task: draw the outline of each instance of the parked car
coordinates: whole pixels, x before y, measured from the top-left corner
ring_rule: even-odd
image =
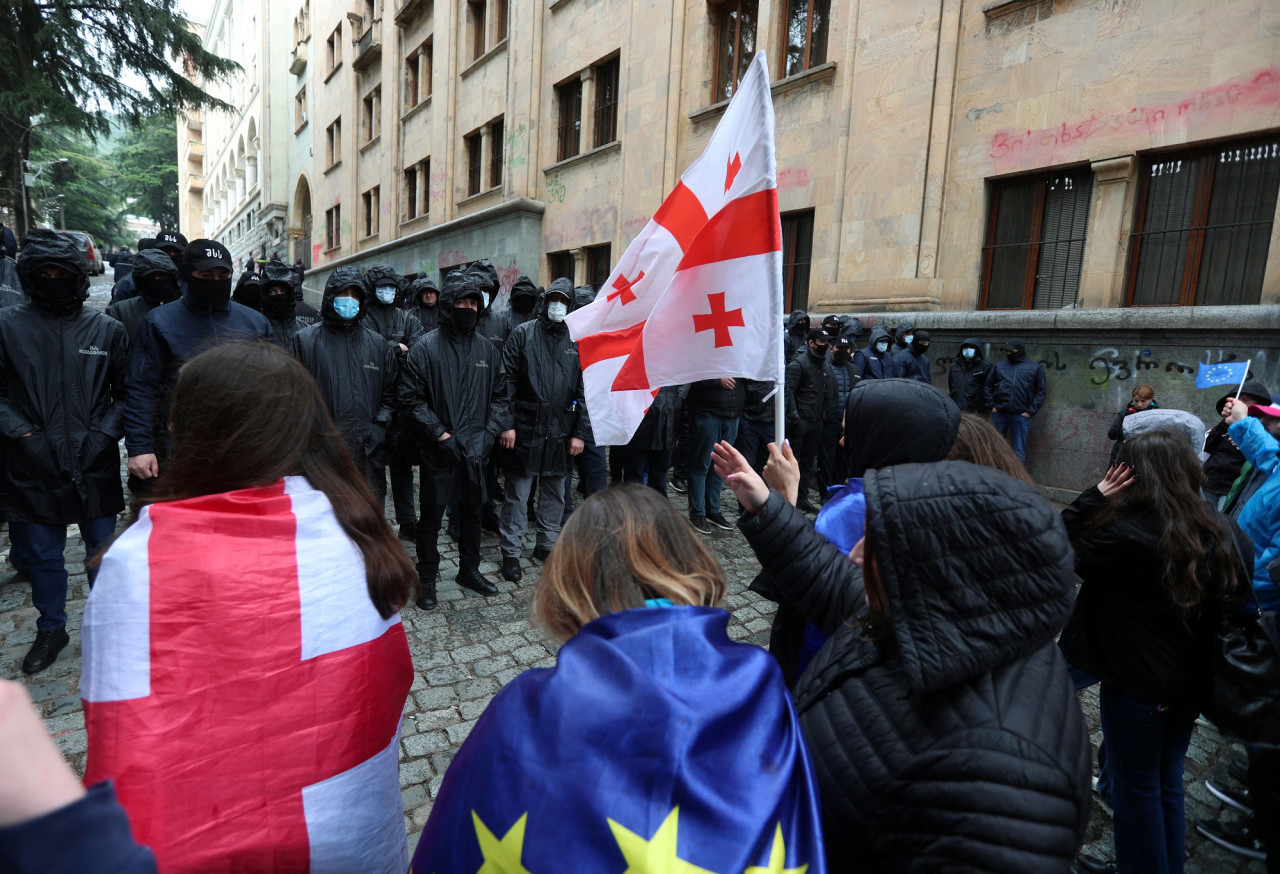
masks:
[[[90,266],[90,273],[94,275],[101,275],[105,273],[106,265],[102,251],[97,245],[92,235],[86,232],[72,231],[58,231],[68,237],[76,243],[81,252],[85,254]]]

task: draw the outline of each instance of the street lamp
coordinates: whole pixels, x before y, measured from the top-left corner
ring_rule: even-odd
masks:
[[[69,159],[65,157],[47,162],[39,162],[23,161],[24,169],[20,189],[20,204],[22,208],[22,217],[23,223],[22,228],[24,237],[30,226],[28,219],[26,204],[26,193],[28,188],[33,187],[40,178],[45,168],[56,165],[69,163]],[[31,168],[36,168],[33,174]]]

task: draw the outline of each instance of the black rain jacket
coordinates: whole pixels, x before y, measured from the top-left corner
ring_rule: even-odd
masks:
[[[647,451],[674,449],[679,429],[679,413],[689,389],[689,384],[661,387],[628,445],[632,450]]]
[[[868,630],[863,573],[776,492],[753,521],[751,540],[770,562],[792,569],[778,581],[797,608],[830,637],[797,685],[797,705],[820,789],[829,871],[913,872],[1069,872],[1090,816],[1090,748],[1086,726],[1055,638],[1070,613],[1075,580],[1071,547],[1059,516],[1034,487],[988,468],[956,461],[882,469],[866,473],[867,535],[889,605],[879,631]]]
[[[421,336],[429,333],[438,327],[438,315],[439,309],[438,298],[439,290],[435,282],[427,278],[420,278],[412,281],[406,311],[416,318],[421,328]],[[422,294],[428,290],[435,291],[437,295],[437,305],[429,307],[424,305],[421,299]]]
[[[547,298],[545,293],[538,303],[535,318],[512,331],[501,351],[508,405],[516,433],[515,446],[510,450],[500,450],[499,459],[504,469],[515,475],[561,476],[569,471],[568,440],[576,437],[590,444],[592,436],[583,393],[583,382],[576,344],[569,336],[566,324],[552,322],[547,316]],[[558,279],[548,287],[547,292],[559,292],[569,298],[568,311],[574,311],[573,290],[569,279]]]
[[[528,276],[522,275],[513,283],[510,293],[510,304],[507,317],[511,330],[537,317],[537,305],[543,294],[543,289],[535,285]],[[514,306],[516,301],[523,302],[527,300],[531,307],[527,312],[522,312]],[[578,306],[584,305],[578,301]]]
[[[317,322],[318,318],[299,315],[296,295],[297,271],[279,261],[268,261],[263,270],[261,281],[262,312],[271,325],[276,345],[291,351],[293,347],[293,338],[305,328]],[[281,296],[270,297],[267,293],[268,286],[281,285],[288,288],[282,301]],[[273,301],[281,301],[281,306],[278,310]]]
[[[123,405],[129,342],[124,327],[117,321],[85,306],[68,316],[53,316],[30,302],[0,310],[0,438],[4,440],[3,475],[0,479],[0,516],[12,521],[59,525],[118,514],[124,507],[118,443],[123,433]],[[42,243],[28,238],[23,256]]]
[[[107,315],[120,321],[125,327],[130,343],[133,343],[143,319],[150,312],[157,307],[170,302],[154,296],[144,283],[137,295],[108,305],[106,311]],[[169,256],[158,250],[144,250],[137,255],[134,261],[138,278],[157,273],[162,273],[171,277],[180,288],[180,278],[178,270]]]
[[[979,339],[970,337],[962,342],[960,349],[971,348],[975,350],[975,356],[971,359],[965,359],[961,353],[954,359],[949,369],[948,380],[949,393],[953,401],[964,411],[988,413],[992,407],[992,392],[996,381],[995,366],[984,357]]]
[[[424,507],[457,501],[474,502],[483,500],[485,493],[483,466],[501,431],[512,428],[500,353],[494,345],[477,332],[462,334],[452,325],[451,312],[456,299],[476,291],[475,283],[456,270],[447,277],[439,299],[439,327],[419,340],[407,354],[399,381],[399,403],[410,416],[410,424],[418,443],[421,465],[422,500]],[[445,432],[451,435],[448,440],[438,440]]]
[[[775,420],[775,398],[771,396],[776,386],[773,382],[744,379],[744,401],[742,418],[758,424],[773,424]]]
[[[341,319],[334,308],[334,299],[341,290],[357,283],[363,287],[366,300],[372,293],[356,268],[343,266],[334,270],[327,281],[321,309],[322,321],[299,332],[293,339],[291,350],[314,377],[357,468],[364,472],[368,466],[381,464],[386,435],[395,406],[397,369],[395,356],[382,337],[362,326],[363,300],[360,315],[351,320]]]
[[[792,310],[786,322],[784,337],[784,355],[785,361],[790,361],[798,351],[806,345],[810,322],[808,314],[802,309]]]
[[[868,345],[855,353],[852,360],[861,378],[866,379],[895,378],[900,375],[894,359],[894,345],[887,329],[877,324],[871,331]],[[875,351],[875,343],[881,339],[890,342],[886,352],[882,354]]]
[[[367,301],[362,307],[364,326],[383,337],[400,360],[404,354],[423,334],[420,322],[398,305],[408,289],[402,277],[388,266],[376,263],[364,273],[369,289]],[[397,301],[390,304],[384,304],[377,300],[374,293],[377,285],[393,284],[397,289]],[[402,344],[407,350],[400,350]]]
[[[0,308],[17,305],[27,299],[21,286],[17,265],[13,258],[0,254]]]
[[[917,351],[918,347],[913,343],[895,353],[894,361],[899,377],[912,379],[926,383],[932,383],[931,370],[931,363],[928,355]]]
[[[805,346],[802,354],[797,354],[787,362],[785,372],[785,401],[787,412],[787,428],[807,432],[821,427],[824,422],[837,420],[836,379],[830,363],[825,356],[817,358]]]
[[[1043,366],[1027,359],[1024,352],[1013,363],[1006,359],[995,364],[997,382],[992,394],[992,407],[1001,413],[1018,414],[1026,412],[1034,416],[1039,410],[1046,397],[1046,374]]]

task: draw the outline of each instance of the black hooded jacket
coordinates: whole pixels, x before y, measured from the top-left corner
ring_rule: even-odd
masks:
[[[860,381],[848,394],[842,418],[848,436],[841,448],[843,465],[851,478],[862,478],[869,469],[905,464],[939,462],[946,458],[958,434],[961,413],[938,388],[908,379]],[[775,545],[762,540],[762,522],[758,517],[744,516],[739,525],[763,568],[750,585],[751,590],[778,604],[771,632],[769,650],[778,660],[789,686],[796,686],[806,620],[785,597],[779,579],[795,572],[791,555],[778,553]],[[847,585],[852,585],[855,567],[849,562],[832,566]],[[804,516],[797,514],[793,521],[809,525]]]
[[[399,302],[404,296],[406,285],[402,277],[387,265],[375,264],[364,272],[369,289],[368,300],[363,307],[365,327],[382,336],[400,360],[405,353],[423,334],[419,321],[399,306]],[[375,290],[379,285],[394,285],[397,290],[397,300],[390,304],[384,304],[376,299]],[[407,347],[402,351],[401,346]]]
[[[475,502],[484,499],[483,464],[500,433],[512,427],[499,349],[475,332],[463,333],[452,322],[453,302],[464,296],[480,297],[475,283],[458,270],[447,275],[439,300],[439,327],[415,343],[406,357],[399,382],[399,402],[411,417],[410,425],[417,438],[421,460],[422,499],[424,506],[445,504],[455,501]],[[446,433],[451,435],[446,441],[438,439]]]
[[[918,330],[914,332],[913,343],[899,350],[894,356],[894,362],[897,368],[899,377],[913,379],[917,381],[928,383],[932,383],[931,363],[925,349],[921,349],[920,342],[929,340],[928,331]]]
[[[679,413],[690,386],[686,385],[661,387],[628,444],[629,449],[642,452],[675,449],[679,429]]]
[[[1205,478],[1204,491],[1211,495],[1218,496],[1227,495],[1239,475],[1246,460],[1243,454],[1228,437],[1228,427],[1225,421],[1219,421],[1207,432],[1204,450],[1208,456],[1203,465]],[[1246,380],[1240,393],[1270,403],[1271,393],[1265,384],[1257,380]],[[1216,403],[1219,415],[1227,400],[1235,395],[1225,395]]]
[[[422,336],[438,328],[439,301],[439,290],[435,283],[428,278],[418,278],[411,283],[408,304],[406,310],[412,317],[416,318],[420,326]],[[422,294],[429,290],[437,293],[437,304],[429,307],[422,303]]]
[[[139,293],[135,296],[109,304],[106,310],[107,315],[120,321],[125,327],[131,344],[145,316],[157,307],[174,301],[180,292],[180,279],[178,270],[169,256],[158,250],[143,250],[134,257],[134,281]],[[147,281],[157,274],[170,279],[173,285],[172,297],[159,295],[154,283]]]
[[[817,357],[810,352],[806,345],[802,352],[798,353],[787,362],[785,370],[785,401],[787,412],[787,428],[804,432],[820,428],[824,422],[835,421],[838,414],[836,403],[836,379],[830,362],[826,356]]]
[[[964,340],[960,348],[961,352],[952,362],[948,373],[949,392],[952,399],[963,411],[987,413],[992,407],[992,392],[995,382],[994,365],[983,357],[982,348],[978,339],[970,337]],[[975,350],[974,357],[970,359],[963,356],[963,351],[966,347]]]
[[[361,324],[366,301],[373,293],[356,268],[344,266],[335,269],[327,279],[321,311],[321,323],[304,328],[292,340],[292,351],[314,377],[357,467],[363,472],[369,464],[381,463],[387,432],[395,406],[397,368],[395,355],[384,340]],[[357,284],[362,290],[361,311],[354,320],[340,318],[333,306],[337,293]]]
[[[298,314],[299,306],[296,295],[297,272],[291,267],[273,259],[264,266],[261,278],[262,291],[261,311],[271,324],[275,343],[283,348],[291,350],[293,338],[303,329],[316,322],[318,318]],[[274,286],[283,286],[286,290],[283,295],[268,295],[268,289]]]
[[[792,359],[798,350],[805,346],[810,324],[810,318],[803,309],[796,309],[789,314],[786,324],[784,339],[784,359],[788,362]]]
[[[501,451],[500,460],[505,470],[517,475],[561,476],[569,471],[568,441],[575,437],[589,443],[592,437],[583,392],[583,382],[576,345],[570,338],[566,324],[553,322],[547,317],[548,295],[556,291],[568,298],[569,311],[574,310],[574,293],[569,279],[556,279],[538,302],[536,317],[513,330],[501,350],[508,404],[516,433],[514,449]]]
[[[893,872],[977,871],[981,872],[1068,872],[1090,817],[1090,747],[1084,719],[1054,639],[1069,615],[1075,583],[1072,552],[1061,518],[1033,487],[995,470],[955,461],[871,470],[866,476],[867,539],[888,604],[886,617],[869,627],[862,573],[776,493],[759,514],[754,540],[766,545],[773,559],[791,563],[791,573],[779,579],[785,594],[829,638],[797,685],[796,700],[820,789],[829,870]]]
[[[81,304],[72,314],[54,315],[39,306],[38,289],[31,283],[31,271],[41,264],[52,263],[69,270],[82,282],[82,300],[88,296],[88,267],[79,251],[65,238],[52,239],[33,232],[24,239],[19,268],[22,284],[32,301],[0,310],[0,438],[4,443],[0,496],[0,515],[9,520],[58,525],[113,515],[124,509],[118,442],[123,433],[123,405],[128,345],[126,331],[119,322]]]
[[[992,392],[992,406],[1000,412],[1011,414],[1029,413],[1034,416],[1039,410],[1046,397],[1046,373],[1042,365],[1027,358],[1024,352],[1019,352],[1011,362],[1008,358],[995,364],[996,384]]]
[[[888,331],[881,325],[876,325],[871,331],[868,345],[854,354],[853,361],[855,368],[862,379],[896,378],[900,375],[894,359],[894,346]],[[883,354],[876,351],[875,344],[880,341],[888,342],[888,348]]]
[[[534,284],[528,276],[522,275],[512,285],[509,296],[510,302],[507,319],[511,330],[532,319],[536,318],[538,303],[542,296],[543,290]],[[526,304],[530,307],[523,313],[517,304]]]

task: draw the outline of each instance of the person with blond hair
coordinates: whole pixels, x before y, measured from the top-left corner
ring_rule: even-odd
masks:
[[[816,785],[793,705],[777,665],[762,648],[733,642],[727,635],[728,613],[716,606],[726,591],[723,570],[676,510],[656,490],[634,484],[596,493],[571,515],[548,559],[533,598],[533,615],[561,645],[553,668],[526,670],[499,693],[479,719],[450,765],[419,843],[412,870],[419,872],[497,870],[499,860],[520,864],[501,870],[618,870],[624,858],[632,870],[741,870],[781,864],[819,874],[825,871]]]

